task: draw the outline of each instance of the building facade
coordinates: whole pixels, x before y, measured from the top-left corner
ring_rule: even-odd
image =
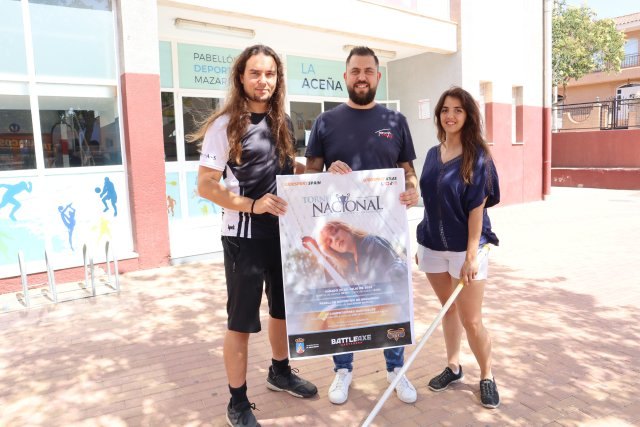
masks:
[[[545,192],[544,151],[547,92],[544,88],[546,13],[550,14],[550,1],[464,0],[350,0],[321,2],[284,0],[274,2],[218,0],[142,0],[131,2],[112,0],[1,0],[0,11],[0,125],[0,285],[8,289],[18,283],[17,252],[23,252],[27,273],[44,272],[44,250],[61,280],[81,278],[84,246],[99,260],[104,259],[104,244],[110,241],[124,270],[151,268],[176,260],[220,251],[221,208],[197,196],[198,147],[184,139],[204,117],[224,102],[230,66],[237,54],[247,46],[261,42],[275,48],[285,63],[288,111],[293,121],[298,152],[302,157],[312,123],[319,114],[348,99],[343,77],[345,58],[353,45],[370,45],[380,57],[382,77],[376,101],[406,114],[417,150],[416,170],[420,173],[426,151],[437,142],[432,110],[441,92],[454,84],[463,87],[475,95],[485,116],[486,131],[500,175],[503,204],[540,200]],[[502,25],[491,25],[500,16]]]
[[[617,29],[625,34],[624,56],[619,73],[610,73],[596,71],[568,84],[565,91],[559,90],[561,98],[554,111],[552,160],[552,181],[554,186],[584,187],[618,189],[640,189],[640,12],[614,18]]]
[[[597,71],[590,73],[576,81],[572,81],[567,84],[566,93],[559,89],[559,93],[562,97],[565,104],[586,103],[599,100],[603,101],[615,99],[640,99],[640,12],[632,14],[613,18],[618,30],[624,32],[625,37],[624,56],[619,73],[609,73]]]

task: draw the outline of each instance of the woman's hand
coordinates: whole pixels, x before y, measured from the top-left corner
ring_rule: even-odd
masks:
[[[419,200],[419,195],[415,188],[410,188],[400,194],[400,203],[408,208],[416,206]]]
[[[461,269],[460,274],[460,278],[465,286],[469,285],[475,278],[478,272],[479,268],[479,264],[476,255],[471,258],[466,258]]]
[[[256,199],[253,205],[253,214],[260,214],[269,213],[276,216],[285,215],[287,207],[287,202],[283,199],[277,196],[270,193],[268,193],[258,199]]]

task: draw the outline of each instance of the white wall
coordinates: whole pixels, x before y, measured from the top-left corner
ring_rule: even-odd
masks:
[[[428,148],[438,144],[433,115],[433,111],[438,100],[443,91],[453,85],[460,85],[462,80],[462,74],[460,66],[460,54],[446,55],[430,53],[387,63],[388,75],[389,99],[400,99],[400,110],[407,117],[415,146],[417,158],[414,164],[419,178]],[[430,99],[430,119],[418,119],[418,101],[423,99]]]
[[[492,101],[495,102],[512,104],[512,86],[523,86],[524,105],[535,106],[543,106],[542,88],[543,72],[543,1],[527,0],[461,0],[461,21],[460,25],[462,62],[462,86],[477,97],[481,81],[491,82],[493,87]]]
[[[171,5],[198,8],[225,16],[231,20],[251,18],[257,22],[276,23],[300,29],[313,29],[328,34],[335,33],[367,38],[371,40],[372,45],[388,42],[410,45],[441,52],[454,52],[456,48],[456,26],[448,20],[448,16],[443,16],[443,10],[448,10],[448,0],[431,0],[433,14],[419,14],[382,6],[373,2],[357,0],[325,0],[321,2],[313,0],[281,0],[269,2],[262,0],[174,0]]]
[[[116,10],[119,34],[118,39],[118,49],[120,64],[120,74],[126,73],[159,74],[158,26],[156,0],[137,0],[133,1],[121,0],[116,3]]]

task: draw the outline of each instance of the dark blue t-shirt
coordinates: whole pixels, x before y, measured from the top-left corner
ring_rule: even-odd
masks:
[[[486,208],[496,205],[500,199],[498,175],[491,159],[487,160],[484,152],[479,153],[474,165],[471,183],[466,185],[461,176],[462,156],[457,157],[445,163],[441,162],[440,145],[431,148],[427,154],[420,181],[420,187],[425,206],[423,219],[417,229],[417,242],[431,250],[461,252],[466,251],[468,239],[468,220],[470,211],[482,204],[483,200],[487,198],[484,211],[480,245],[488,243],[498,245],[498,238],[492,231]]]
[[[337,107],[322,114],[317,118],[312,128],[305,157],[323,157],[326,170],[336,159],[345,162],[355,171],[389,168],[396,168],[398,163],[413,161],[416,157],[413,143],[406,119],[400,112],[390,110],[378,104],[369,109],[353,109],[346,104],[342,104]]]

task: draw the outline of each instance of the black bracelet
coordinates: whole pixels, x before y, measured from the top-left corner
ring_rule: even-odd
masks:
[[[250,213],[253,214],[254,214],[254,206],[256,202],[257,199],[254,199],[251,205],[251,208]]]

